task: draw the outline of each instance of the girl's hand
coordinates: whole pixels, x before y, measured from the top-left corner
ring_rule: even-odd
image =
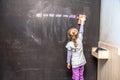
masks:
[[[68,62],[67,67],[69,70],[70,68],[70,64]]]
[[[86,15],[82,14],[79,14],[78,23],[79,24],[84,25],[84,24],[86,20]]]
[[[84,22],[85,20],[86,22],[86,15],[82,14],[84,15],[80,14],[79,17],[80,20]]]

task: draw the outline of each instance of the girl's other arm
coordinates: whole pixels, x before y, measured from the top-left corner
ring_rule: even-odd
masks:
[[[71,50],[67,50],[67,68],[70,69],[70,62],[72,54]]]

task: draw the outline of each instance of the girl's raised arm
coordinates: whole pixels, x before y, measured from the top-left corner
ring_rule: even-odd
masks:
[[[86,19],[86,15],[79,14],[78,23],[79,26],[80,24],[79,33],[82,33],[83,35],[84,31],[84,26]]]

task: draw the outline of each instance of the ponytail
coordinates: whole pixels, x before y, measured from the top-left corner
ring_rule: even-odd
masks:
[[[74,39],[73,42],[74,42],[74,46],[77,47],[78,45],[78,43],[76,39]]]
[[[75,47],[79,46],[78,45],[77,39],[78,37],[78,32],[77,28],[70,28],[68,31],[68,38],[70,38],[73,42]]]

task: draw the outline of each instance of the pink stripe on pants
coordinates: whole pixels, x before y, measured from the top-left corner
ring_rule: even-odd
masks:
[[[84,70],[84,66],[81,66],[77,68],[72,68],[72,79],[75,80],[84,80],[84,75],[83,77]]]

